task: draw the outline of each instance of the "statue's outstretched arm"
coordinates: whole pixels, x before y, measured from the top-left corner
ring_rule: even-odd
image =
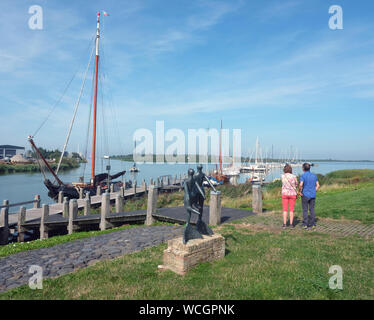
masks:
[[[208,183],[214,191],[214,192],[218,192],[217,191],[213,185],[208,177],[204,174],[203,173],[203,177]]]

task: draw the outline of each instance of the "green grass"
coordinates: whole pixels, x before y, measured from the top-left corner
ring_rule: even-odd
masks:
[[[351,169],[347,170],[341,170],[335,171],[328,173],[325,177],[329,179],[343,179],[341,178],[348,179],[354,178],[369,179],[374,179],[374,170],[370,169]]]
[[[110,229],[103,231],[97,231],[79,232],[68,235],[55,236],[47,239],[41,240],[40,239],[22,243],[11,243],[7,245],[0,246],[0,258],[8,256],[19,252],[37,249],[51,247],[60,244],[76,240],[90,237],[114,232],[130,228],[140,227],[144,227],[144,225],[123,225],[123,226]],[[157,222],[153,225],[167,225],[170,223]]]
[[[100,262],[95,265],[55,279],[48,279],[43,282],[43,290],[32,290],[25,286],[0,294],[0,299],[374,299],[373,283],[374,275],[373,263],[374,241],[355,237],[337,238],[327,235],[299,230],[272,232],[249,225],[252,217],[242,219],[241,224],[230,224],[222,226],[219,231],[226,239],[226,255],[224,259],[210,263],[204,263],[196,267],[185,276],[180,276],[169,271],[159,272],[157,266],[162,264],[162,253],[167,245],[162,245],[113,260]],[[328,272],[331,265],[340,265],[343,269],[343,290],[330,290],[327,284],[331,276]]]

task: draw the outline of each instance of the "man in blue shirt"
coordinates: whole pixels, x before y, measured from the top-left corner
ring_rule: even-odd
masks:
[[[315,212],[315,205],[316,193],[320,187],[318,180],[316,175],[310,172],[310,163],[303,163],[303,169],[304,173],[300,179],[299,191],[302,197],[303,219],[303,229],[307,229],[309,226],[315,229],[315,219],[316,221]],[[308,224],[308,210],[310,213],[310,221]]]

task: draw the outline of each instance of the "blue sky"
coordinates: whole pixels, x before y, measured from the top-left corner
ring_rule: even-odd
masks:
[[[105,116],[111,138],[110,153],[114,154],[132,151],[132,133],[139,128],[155,129],[155,120],[165,120],[165,128],[218,128],[221,118],[226,129],[242,128],[242,149],[244,156],[253,150],[257,135],[264,149],[274,147],[274,155],[280,155],[293,146],[306,158],[374,159],[373,107],[374,97],[374,3],[370,1],[316,0],[249,1],[241,0],[198,0],[192,1],[146,0],[114,1],[2,0],[0,15],[0,110],[0,144],[27,145],[27,136],[33,133],[45,118],[73,75],[78,69],[78,74],[64,98],[35,138],[37,144],[49,148],[62,148],[79,90],[88,58],[90,41],[96,30],[96,11],[104,10],[112,15],[106,19],[103,34],[104,55],[102,59],[105,104],[109,110]],[[73,132],[69,150],[84,149],[91,82],[89,78]],[[44,30],[32,30],[28,28],[29,7],[34,4],[42,5],[44,17]],[[330,5],[341,5],[344,13],[344,30],[330,30],[328,26]]]

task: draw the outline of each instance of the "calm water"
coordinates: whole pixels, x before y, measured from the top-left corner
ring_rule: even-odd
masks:
[[[52,203],[53,201],[48,197],[48,193],[43,183],[42,175],[39,173],[19,173],[21,174],[0,175],[0,201],[7,198],[11,203],[32,200],[36,194],[40,195],[43,203]],[[196,165],[186,164],[139,164],[137,166],[141,172],[133,174],[129,173],[132,163],[115,160],[111,160],[111,175],[122,170],[128,170],[124,178],[126,181],[131,180],[137,180],[138,185],[144,178],[148,184],[150,178],[155,179],[160,176],[165,175],[185,174],[190,167],[196,169]],[[344,169],[374,169],[374,162],[316,162],[317,166],[312,168],[312,172],[316,173],[325,174],[329,172]],[[71,182],[78,181],[79,177],[83,175],[83,167],[66,172],[62,172],[59,176],[63,182]],[[266,179],[269,180],[280,177],[281,169],[274,169]],[[85,181],[89,181],[89,167],[88,165],[85,174]],[[295,167],[293,172],[298,175],[303,170],[299,167]],[[248,176],[242,175],[239,181],[244,182]],[[99,164],[98,170],[105,168],[105,164]],[[215,165],[210,165],[209,169],[215,168]],[[14,207],[13,211],[18,209]]]

